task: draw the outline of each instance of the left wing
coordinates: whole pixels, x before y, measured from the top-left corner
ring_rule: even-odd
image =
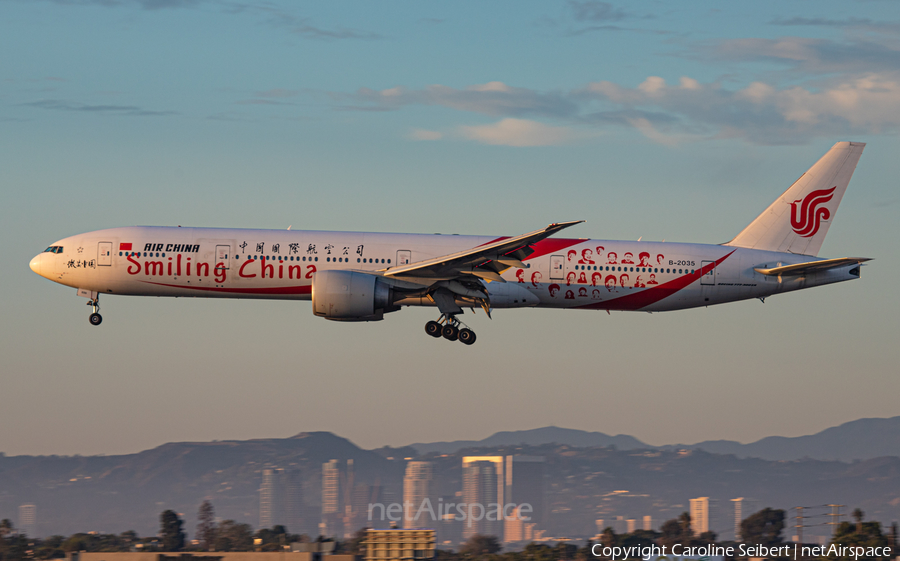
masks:
[[[584,221],[571,221],[560,223],[554,223],[542,229],[518,236],[475,247],[464,251],[385,270],[384,277],[399,277],[417,281],[426,280],[436,281],[456,279],[464,275],[473,276],[489,281],[506,282],[499,274],[510,267],[526,268],[521,260],[532,254],[535,250],[529,246],[546,238],[561,230]]]

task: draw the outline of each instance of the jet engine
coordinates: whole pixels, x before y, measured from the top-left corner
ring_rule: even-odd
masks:
[[[342,270],[328,270],[316,272],[312,280],[312,307],[314,315],[337,321],[382,321],[384,312],[396,311],[400,307],[392,306],[393,292],[391,286],[380,280],[376,275]]]

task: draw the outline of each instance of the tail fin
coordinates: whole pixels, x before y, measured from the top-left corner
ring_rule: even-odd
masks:
[[[817,255],[864,148],[864,143],[838,142],[817,162],[746,228],[725,245],[756,249],[811,255]]]

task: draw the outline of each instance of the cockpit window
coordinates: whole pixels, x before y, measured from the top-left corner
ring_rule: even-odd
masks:
[[[63,252],[63,246],[49,246],[45,251],[45,252],[54,253],[58,254]]]

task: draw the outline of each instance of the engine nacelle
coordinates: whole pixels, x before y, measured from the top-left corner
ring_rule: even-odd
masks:
[[[312,306],[314,315],[337,321],[382,321],[384,312],[395,311],[391,307],[392,293],[390,285],[379,280],[377,276],[358,272],[339,270],[317,271],[312,280]]]

